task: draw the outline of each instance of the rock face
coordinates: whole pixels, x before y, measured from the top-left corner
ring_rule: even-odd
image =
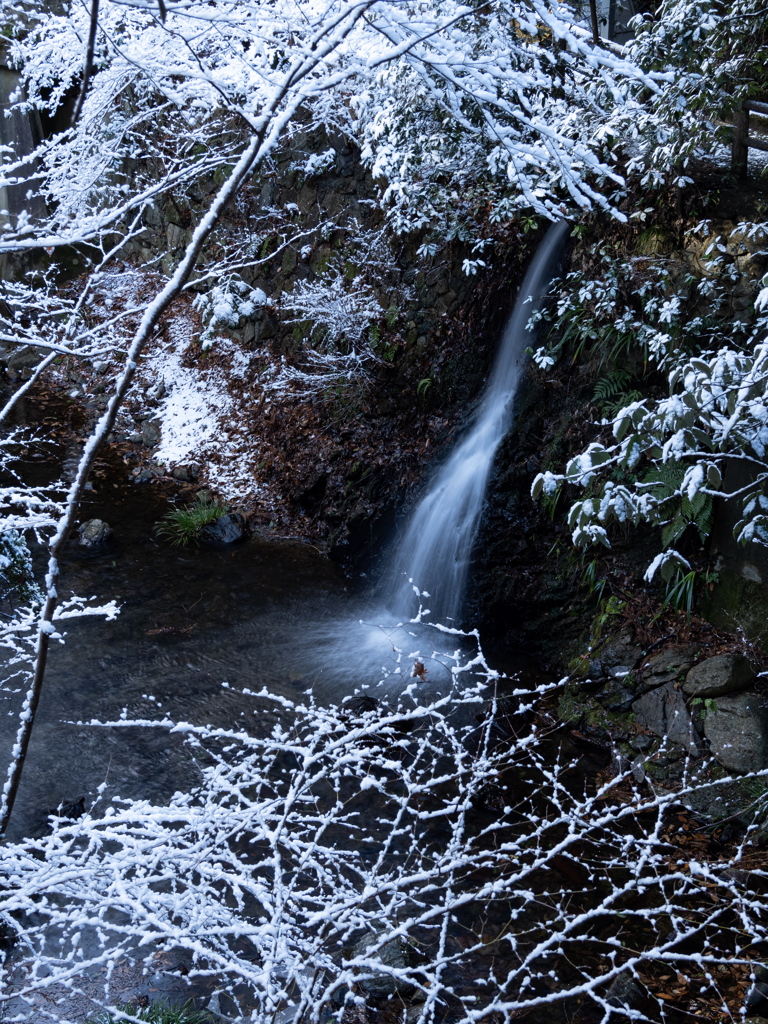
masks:
[[[231,544],[242,539],[245,533],[245,526],[243,517],[236,513],[230,513],[222,516],[213,522],[208,524],[200,529],[198,536],[201,543],[209,544],[214,546]]]
[[[690,669],[695,662],[700,649],[694,645],[669,647],[650,656],[637,673],[641,693],[667,683],[676,681],[680,675]]]
[[[752,666],[744,655],[731,653],[719,655],[705,660],[697,665],[688,672],[683,687],[684,692],[690,696],[704,698],[722,696],[743,691],[753,683],[756,675]]]
[[[666,737],[669,742],[680,746],[693,755],[698,755],[700,751],[699,737],[688,713],[682,693],[670,682],[638,698],[632,706],[636,724],[660,737]]]
[[[704,731],[714,755],[720,764],[732,771],[743,773],[768,768],[768,696],[751,693],[743,693],[718,698],[713,709],[708,710],[704,723]]]
[[[79,540],[80,545],[89,548],[94,548],[105,544],[112,536],[112,530],[107,523],[99,519],[93,519],[84,523],[78,528]]]
[[[631,630],[625,629],[614,634],[608,638],[596,658],[589,663],[589,674],[595,680],[603,678],[622,679],[627,677],[641,654],[641,648],[635,643]]]

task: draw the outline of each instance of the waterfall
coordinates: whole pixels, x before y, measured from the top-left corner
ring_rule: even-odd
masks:
[[[413,583],[431,596],[426,605],[431,611],[431,620],[449,624],[458,618],[462,604],[472,549],[479,523],[488,477],[497,448],[510,427],[515,395],[525,363],[524,350],[531,345],[532,334],[525,329],[532,313],[539,305],[558,267],[570,225],[562,220],[551,226],[535,254],[521,286],[514,309],[505,327],[494,366],[485,391],[467,434],[438,470],[427,493],[413,513],[401,537],[396,541],[385,575],[388,588],[384,603],[397,616],[411,616],[416,610]]]
[[[0,165],[17,161],[34,152],[42,139],[42,132],[39,113],[35,110],[21,111],[12,102],[11,97],[19,92],[21,79],[19,72],[0,65]],[[18,169],[13,176],[19,179],[17,183],[0,185],[0,230],[8,223],[14,226],[20,213],[25,212],[31,220],[42,220],[47,212],[42,199],[33,192],[37,182],[31,177],[35,166],[31,163]],[[4,252],[0,257],[0,280],[4,280],[13,275],[13,258]]]

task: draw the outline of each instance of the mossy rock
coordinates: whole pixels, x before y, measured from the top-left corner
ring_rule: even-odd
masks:
[[[753,839],[761,842],[768,838],[768,779],[760,778],[746,778],[698,789],[686,796],[685,803],[695,812],[715,822],[734,819],[744,826],[754,827]],[[719,776],[726,776],[726,772],[718,767],[711,771],[713,781]]]
[[[675,248],[675,239],[673,234],[665,228],[660,226],[650,226],[639,235],[634,247],[637,254],[643,256],[650,256],[662,253],[668,253]]]
[[[763,582],[730,568],[725,568],[718,571],[719,579],[704,609],[707,618],[715,625],[731,631],[736,627],[743,629],[747,638],[762,645],[768,644],[768,589]]]

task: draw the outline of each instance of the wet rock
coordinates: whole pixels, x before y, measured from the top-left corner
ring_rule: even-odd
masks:
[[[19,370],[24,368],[36,366],[41,360],[41,354],[39,350],[27,346],[23,346],[14,350],[7,358],[6,365],[9,370]]]
[[[193,965],[191,955],[184,949],[170,949],[158,954],[153,958],[151,971],[136,979],[137,984],[124,992],[122,998],[137,1007],[161,1005],[170,1009],[201,1009],[209,1003],[217,985],[215,978],[197,977],[190,971]]]
[[[689,671],[682,688],[687,695],[698,697],[717,697],[740,692],[748,688],[756,677],[755,669],[744,655],[736,653],[718,655],[704,660]]]
[[[137,444],[142,443],[143,439],[142,433],[138,431],[134,431],[128,435],[128,440],[133,443]]]
[[[641,648],[635,644],[631,630],[625,629],[611,635],[599,649],[596,656],[589,664],[589,675],[596,680],[603,678],[619,678],[628,676],[642,653]]]
[[[80,545],[89,548],[97,547],[105,544],[112,536],[113,531],[107,523],[99,519],[91,519],[84,523],[78,528],[79,540]]]
[[[643,693],[649,690],[676,680],[693,666],[699,654],[699,648],[695,645],[668,647],[651,655],[637,672],[639,692]]]
[[[82,817],[85,812],[85,798],[81,796],[77,800],[64,801],[55,808],[48,811],[49,815],[60,819],[73,821]]]
[[[173,478],[182,482],[193,482],[197,480],[200,472],[200,467],[197,463],[191,462],[190,463],[179,465],[173,468],[172,473]]]
[[[355,715],[363,715],[372,711],[379,711],[382,707],[382,703],[375,698],[367,694],[358,694],[349,698],[345,698],[343,705],[345,710],[350,712]]]
[[[768,768],[768,698],[754,693],[741,693],[716,699],[712,708],[708,708],[704,722],[704,731],[714,755],[720,764],[732,771],[743,773]]]
[[[621,975],[615,978],[606,991],[606,1002],[613,1006],[624,1006],[633,1009],[643,998],[644,994],[643,990],[637,981],[629,975]]]
[[[693,755],[700,754],[700,741],[685,704],[683,694],[676,688],[674,683],[670,682],[645,694],[636,700],[632,706],[637,726],[680,746]]]
[[[231,544],[242,539],[245,534],[245,525],[243,517],[236,513],[229,513],[208,524],[200,529],[198,536],[200,542],[217,546]]]
[[[758,826],[757,838],[763,831],[758,818],[764,813],[764,807],[755,801],[755,789],[748,778],[727,783],[720,781],[713,785],[703,785],[686,794],[682,803],[695,813],[714,822],[732,821],[737,822],[746,827],[750,827],[754,824]]]
[[[768,1013],[768,969],[762,964],[756,964],[753,968],[755,979],[748,993],[746,1001],[746,1009],[748,1013],[763,1015]],[[763,1016],[756,1019],[765,1019]]]
[[[422,1017],[424,1013],[424,1007],[421,1005],[411,1005],[406,1009],[405,1016],[406,1024],[416,1024]]]
[[[644,733],[640,733],[636,735],[629,741],[632,748],[642,753],[649,750],[654,741],[651,735]]]
[[[624,681],[628,676],[620,675],[609,679],[600,692],[595,698],[601,706],[607,710],[620,711],[625,711],[629,709],[637,695],[634,691],[625,685]]]
[[[376,948],[383,938],[380,934],[368,934],[355,945],[352,950],[353,957],[365,958],[396,970],[409,968],[408,945],[403,939],[397,938],[384,942],[380,948]],[[371,977],[359,980],[359,986],[370,995],[379,996],[388,996],[409,991],[413,987],[409,982],[384,972],[379,973],[373,969]]]
[[[142,440],[145,446],[149,447],[153,447],[160,443],[161,435],[161,428],[159,423],[155,420],[146,420],[142,425],[141,432]]]
[[[180,227],[174,224],[168,224],[166,230],[166,234],[168,245],[171,250],[182,248],[187,244],[187,231]]]

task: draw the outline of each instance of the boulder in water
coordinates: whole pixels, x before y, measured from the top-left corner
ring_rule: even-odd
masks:
[[[228,513],[201,528],[198,534],[198,538],[201,543],[213,546],[228,545],[243,539],[245,532],[245,523],[243,517],[237,513]]]
[[[79,539],[80,545],[89,548],[93,548],[101,546],[107,543],[114,533],[111,528],[105,521],[98,519],[91,519],[82,524],[78,529]]]

